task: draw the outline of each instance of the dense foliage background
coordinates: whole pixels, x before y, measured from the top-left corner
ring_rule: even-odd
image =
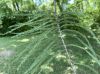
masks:
[[[100,74],[100,1],[98,0],[0,0],[0,74]]]

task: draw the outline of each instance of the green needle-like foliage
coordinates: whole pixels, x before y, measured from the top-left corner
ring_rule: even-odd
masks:
[[[37,7],[33,0],[1,0],[0,3],[0,36],[2,36],[2,38],[0,38],[0,74],[74,74],[72,70],[75,70],[76,74],[99,74],[100,72],[100,39],[97,30],[99,30],[99,15],[98,13],[100,12],[98,0],[97,1],[85,0],[87,1],[79,0],[75,0],[74,4],[69,4],[68,1],[64,0],[54,0],[57,1],[57,7],[54,8],[58,10],[55,17],[52,8],[53,10],[53,0],[50,1],[49,5],[43,5],[43,7],[41,3],[40,7]],[[42,4],[44,0],[40,0]],[[62,6],[65,5],[65,8]],[[9,36],[10,37],[5,37],[5,36]],[[94,4],[94,8],[93,6],[92,4]],[[51,4],[50,8],[49,7]],[[9,7],[12,6],[11,8]],[[39,11],[37,10],[40,9]]]
[[[55,19],[52,15],[48,15],[50,14],[43,12],[45,13],[34,13],[32,19],[28,21],[23,23],[19,23],[14,26],[10,26],[9,28],[13,27],[13,29],[12,29],[5,34],[12,33],[17,34],[11,39],[17,39],[13,41],[15,44],[16,48],[15,48],[12,50],[16,53],[12,56],[14,57],[9,57],[9,59],[1,59],[6,62],[2,64],[4,68],[1,70],[7,74],[61,74],[72,73],[71,67],[68,60],[68,56],[67,56],[62,43],[60,37],[57,27]],[[79,25],[81,23],[77,22],[79,23],[74,22],[67,19],[67,18],[71,16],[66,16],[69,14],[64,14],[65,16],[64,18],[59,16],[58,19],[59,17],[58,22],[60,18],[61,19],[59,23],[63,22],[64,23],[60,24],[62,32],[62,36],[64,39],[69,53],[72,61],[75,65],[76,70],[77,74],[85,74],[83,73],[90,74],[99,74],[100,71],[98,70],[100,67],[100,60],[99,62],[100,53],[99,55],[100,42],[99,40],[92,31],[83,27]],[[16,33],[16,30],[22,28],[20,27],[26,26],[31,27],[28,29],[20,33]],[[76,18],[74,17],[70,19],[74,19],[73,20]],[[66,18],[66,21],[62,21],[65,20]],[[68,24],[67,22],[68,20]]]

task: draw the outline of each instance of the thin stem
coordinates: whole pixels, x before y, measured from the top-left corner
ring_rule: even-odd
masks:
[[[73,63],[72,62],[71,58],[66,45],[62,35],[63,35],[60,27],[57,14],[56,5],[56,0],[54,0],[54,15],[56,19],[58,31],[60,35],[60,36],[64,49],[65,50],[68,57],[69,64],[71,65],[73,72],[73,74],[76,74],[76,69]]]

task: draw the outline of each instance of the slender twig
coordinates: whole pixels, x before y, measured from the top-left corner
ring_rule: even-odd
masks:
[[[72,62],[71,58],[66,45],[62,35],[63,35],[60,27],[58,18],[57,14],[56,5],[56,0],[54,0],[54,15],[56,19],[58,31],[60,35],[60,36],[64,49],[65,50],[68,57],[69,64],[70,64],[72,68],[73,74],[76,74],[76,69],[73,63]]]

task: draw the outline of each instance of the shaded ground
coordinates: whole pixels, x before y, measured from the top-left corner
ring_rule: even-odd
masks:
[[[9,65],[8,64],[9,59],[13,58],[17,53],[17,50],[16,50],[18,47],[19,46],[24,42],[26,42],[30,40],[25,38],[26,39],[20,39],[7,37],[2,37],[4,38],[0,38],[0,74],[6,74],[4,72],[5,68]]]
[[[15,59],[14,63],[11,65],[16,65],[16,67],[18,63],[19,64],[21,59],[19,58],[20,56],[21,57],[23,61],[23,57],[24,56],[28,53],[27,52],[23,53],[23,55],[19,55],[20,52],[24,52],[23,51],[30,42],[31,40],[31,36],[29,40],[29,37],[17,38],[3,37],[4,38],[0,38],[0,74],[21,74],[23,73],[20,73],[20,71],[17,73],[17,72],[15,73],[16,69],[14,72],[8,73],[9,72],[11,68],[10,66],[9,59],[12,63],[13,58],[18,57],[18,58],[19,59]],[[76,62],[80,64],[78,67],[79,67],[78,73],[77,74],[99,74],[99,69],[100,69],[98,65],[99,64],[96,64],[94,60],[93,63],[91,57],[84,52],[84,51],[73,48],[74,49],[73,52],[74,55],[72,56],[75,56]],[[59,72],[62,71],[59,69],[63,67],[66,68],[65,63],[66,65],[65,61],[64,64],[62,60],[56,61],[58,60],[54,61],[53,61],[55,69],[55,72],[51,74],[57,74],[58,70]],[[77,41],[76,43],[73,39],[72,41],[73,37],[72,39],[66,39],[70,41],[67,42],[73,42],[74,44],[74,41],[77,45]],[[22,66],[23,71],[21,69],[21,72],[25,71],[23,68],[26,68],[26,66]],[[30,61],[29,60],[32,60],[33,58],[33,55],[32,57],[32,59],[30,59],[31,57],[29,58],[28,59],[28,62],[32,62]],[[98,71],[96,71],[91,68],[95,67],[93,68],[97,70]],[[84,65],[81,65],[81,63],[84,63]],[[97,46],[93,44],[96,48]],[[12,68],[17,68],[13,66]],[[67,60],[65,57],[64,60]],[[3,71],[7,71],[6,73]],[[82,70],[84,70],[84,73],[83,72]],[[67,71],[65,74],[68,73]],[[58,73],[60,74],[62,73],[60,73]],[[17,56],[16,55],[17,53]]]

